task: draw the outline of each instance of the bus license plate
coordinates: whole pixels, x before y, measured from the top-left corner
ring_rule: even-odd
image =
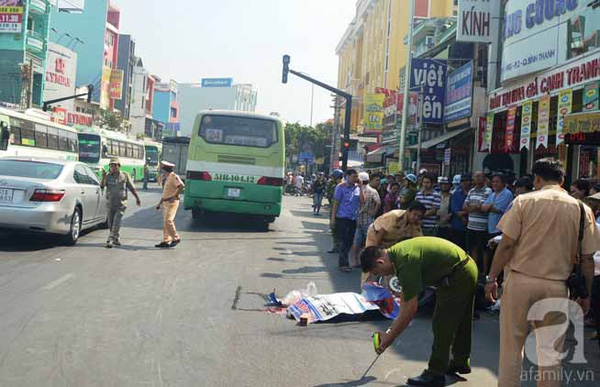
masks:
[[[241,193],[241,189],[237,188],[228,188],[227,196],[231,198],[239,198]]]
[[[13,190],[11,189],[0,189],[0,204],[11,204],[13,199]]]
[[[258,180],[255,176],[241,175],[228,174],[224,173],[216,173],[212,175],[212,180],[215,181],[229,182],[238,183],[248,183],[253,184]]]

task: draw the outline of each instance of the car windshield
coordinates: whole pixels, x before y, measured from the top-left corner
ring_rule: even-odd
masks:
[[[78,136],[79,142],[79,160],[83,162],[90,163],[97,163],[100,158],[100,136],[92,134],[81,134],[81,132]]]
[[[207,142],[213,144],[217,144],[241,146],[266,148],[277,142],[277,126],[275,121],[269,120],[252,118],[229,116],[207,115],[203,117],[200,129],[200,136]]]
[[[147,146],[145,149],[146,153],[146,157],[150,159],[150,163],[148,163],[152,166],[154,166],[158,165],[159,157],[158,149],[156,147],[152,146]]]
[[[46,180],[54,180],[59,176],[63,168],[64,165],[41,162],[10,160],[0,160],[0,176],[18,177],[39,179]]]

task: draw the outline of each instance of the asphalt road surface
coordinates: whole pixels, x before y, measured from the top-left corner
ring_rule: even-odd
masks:
[[[153,247],[162,237],[162,217],[152,206],[158,200],[159,192],[155,189],[142,194],[143,207],[129,206],[122,232],[123,247],[110,250],[104,248],[107,232],[100,229],[86,233],[75,247],[59,246],[55,240],[36,235],[0,235],[0,386],[318,386],[343,385],[403,386],[409,376],[417,375],[426,367],[431,345],[430,316],[423,312],[395,345],[382,356],[365,379],[359,379],[375,357],[370,336],[374,331],[386,329],[390,321],[376,319],[367,321],[320,324],[301,327],[281,315],[265,313],[263,295],[275,290],[281,298],[290,290],[304,288],[314,280],[320,293],[358,291],[360,272],[345,274],[337,270],[337,256],[325,254],[331,246],[331,237],[327,230],[327,217],[312,217],[310,198],[285,198],[284,214],[265,232],[251,222],[226,216],[201,224],[193,221],[189,212],[180,210],[176,222],[184,241],[174,250],[160,250]],[[455,385],[467,387],[496,385],[498,348],[498,316],[483,311],[481,320],[474,323],[473,373]],[[595,366],[595,382],[575,385],[597,385],[600,376]],[[598,357],[596,347],[589,356]]]

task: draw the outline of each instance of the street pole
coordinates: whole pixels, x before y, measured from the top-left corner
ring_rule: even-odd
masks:
[[[400,170],[403,170],[403,165],[407,127],[409,112],[409,100],[410,84],[411,72],[412,52],[414,25],[414,18],[415,0],[411,0],[409,18],[408,51],[405,75],[405,83],[403,101],[402,123],[400,132],[399,145],[399,166]]]
[[[423,123],[423,119],[422,115],[423,111],[423,103],[425,83],[423,82],[420,87],[419,97],[418,118],[419,121],[418,126],[418,134],[417,155],[416,174],[420,173],[421,167],[421,147],[422,141]]]

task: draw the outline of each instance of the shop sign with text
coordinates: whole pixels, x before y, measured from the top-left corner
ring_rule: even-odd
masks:
[[[14,33],[18,34],[22,33],[24,9],[24,0],[2,0],[0,3],[0,33]]]
[[[422,86],[424,93],[422,97],[422,123],[441,124],[444,122],[444,110],[447,74],[447,61],[435,59],[413,59],[412,61],[410,86],[412,91],[420,92]]]
[[[511,105],[516,104],[548,94],[554,95],[564,88],[573,88],[584,84],[591,81],[600,79],[600,52],[596,52],[595,54],[564,65],[552,71],[540,74],[526,81],[521,82],[514,86],[507,88],[498,89],[490,94],[488,108],[493,111],[502,110]]]
[[[365,114],[364,116],[365,132],[381,132],[383,125],[383,119],[384,115],[383,106],[385,95],[383,94],[367,94],[365,97]]]
[[[499,30],[500,20],[499,15],[501,1],[479,0],[462,0],[458,2],[458,23],[456,40],[460,42],[470,42],[491,43],[495,36],[494,34]]]
[[[471,61],[448,75],[448,87],[446,92],[445,111],[444,113],[446,122],[451,122],[466,117],[470,117],[471,113],[473,84],[473,63]]]

